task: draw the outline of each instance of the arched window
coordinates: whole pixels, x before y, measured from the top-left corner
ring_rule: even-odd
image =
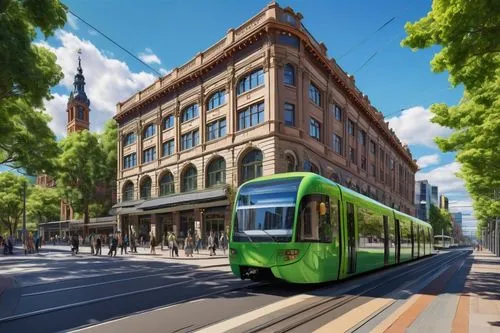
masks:
[[[122,201],[130,201],[134,199],[134,186],[132,182],[128,181],[129,182],[126,182],[123,188],[122,199]]]
[[[226,180],[226,164],[224,158],[217,158],[210,163],[207,168],[207,179],[206,177],[207,187],[211,187],[222,184],[225,184]]]
[[[152,182],[150,177],[146,177],[141,183],[140,188],[140,198],[143,199],[147,199],[151,198],[151,188]]]
[[[211,110],[220,106],[224,104],[225,102],[225,98],[226,94],[225,90],[220,90],[211,95],[207,103],[207,111]]]
[[[296,163],[295,158],[292,154],[288,153],[287,155],[286,153],[287,171],[288,172],[292,172],[296,171]]]
[[[247,153],[242,160],[240,168],[240,176],[241,184],[249,180],[262,176],[262,166],[263,156],[261,150],[255,149]]]
[[[198,104],[195,103],[183,109],[182,113],[181,122],[185,122],[195,118],[198,117]]]
[[[313,163],[307,160],[305,160],[304,163],[304,171],[308,172],[312,172],[320,175],[320,171],[318,167]]]
[[[237,89],[237,93],[238,95],[264,84],[264,73],[263,69],[258,69],[254,71],[241,78],[238,82]]]
[[[175,193],[174,180],[174,178],[171,172],[166,172],[161,178],[159,183],[160,189],[160,196],[164,196],[166,195]]]
[[[124,138],[123,145],[126,146],[132,144],[136,142],[136,138],[135,133],[131,132],[132,133],[128,133]]]
[[[144,130],[143,135],[143,139],[146,139],[155,135],[156,133],[156,126],[153,124],[149,124]]]
[[[284,83],[290,85],[295,85],[295,71],[294,66],[290,64],[286,64],[284,67]]]
[[[172,113],[171,115],[167,115],[163,120],[162,122],[162,126],[163,130],[165,130],[173,127],[174,125],[174,116]]]
[[[182,192],[186,192],[193,191],[197,189],[197,171],[195,167],[191,165],[183,174],[182,181]]]

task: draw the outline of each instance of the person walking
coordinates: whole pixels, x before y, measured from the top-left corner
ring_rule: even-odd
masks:
[[[126,255],[127,253],[127,248],[129,245],[129,239],[127,234],[125,234],[123,240],[123,245],[125,252]]]
[[[189,235],[186,240],[185,251],[186,256],[189,257],[193,257],[193,251],[194,245],[193,240],[191,236],[192,235]]]
[[[150,240],[151,238],[150,245],[150,253],[152,254],[156,254],[155,248],[156,246],[156,238],[154,234],[152,234]]]
[[[215,239],[213,231],[210,231],[210,234],[208,238],[208,247],[210,255],[210,256],[215,255],[216,255],[215,250]]]
[[[91,255],[95,254],[94,253],[94,246],[95,238],[95,234],[92,232],[89,236],[89,241],[90,245]]]
[[[220,246],[222,247],[223,253],[225,256],[225,252],[227,247],[227,238],[225,232],[222,232],[222,234],[220,238]]]
[[[201,238],[198,231],[197,233],[196,231],[195,240],[195,252],[196,250],[197,254],[199,254],[199,250],[200,250],[202,246],[201,242]]]
[[[101,239],[99,235],[97,235],[95,241],[95,253],[96,257],[98,254],[100,257],[101,253],[101,245],[102,247]]]

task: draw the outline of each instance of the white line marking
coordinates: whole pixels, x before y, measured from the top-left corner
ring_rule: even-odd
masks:
[[[6,317],[0,318],[0,323],[5,322],[11,321],[28,317],[66,309],[81,306],[87,305],[100,302],[114,299],[126,296],[129,296],[157,290],[170,288],[179,285],[190,283],[194,280],[204,280],[200,279],[191,278],[188,280],[175,283],[168,285],[148,288],[125,293],[112,295],[100,298],[68,304],[53,307],[20,314]],[[210,276],[203,279],[210,279],[224,275],[228,274],[226,273]]]
[[[173,277],[174,276],[181,275],[185,273],[197,273],[193,269],[188,271],[176,272],[165,272],[147,275],[137,276],[135,277],[119,279],[110,281],[95,283],[83,285],[68,287],[56,289],[49,290],[31,293],[23,294],[22,293],[21,297],[25,297],[34,296],[53,293],[70,290],[97,286],[133,280],[150,277],[157,276],[166,275],[171,273]]]
[[[230,292],[241,288],[242,287],[233,288],[235,287],[230,287],[225,290],[216,291],[182,300],[172,303],[166,306],[162,306],[154,309],[149,309],[141,311],[118,318],[107,321],[94,325],[87,325],[84,327],[73,330],[68,332],[81,332],[85,331],[90,330],[94,331],[96,327],[108,325],[121,321],[126,320],[132,320],[136,317],[142,315],[164,310],[174,307],[180,304],[187,303],[191,302],[200,298],[205,298],[214,295],[220,294],[226,292]],[[253,283],[243,287],[249,287],[258,285],[260,283]]]

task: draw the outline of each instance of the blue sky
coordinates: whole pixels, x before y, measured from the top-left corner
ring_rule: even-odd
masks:
[[[304,16],[303,23],[317,40],[326,43],[329,56],[334,57],[344,70],[355,75],[357,87],[368,95],[373,105],[383,112],[402,141],[409,143],[414,157],[419,160],[422,169],[416,179],[427,178],[449,196],[455,206],[468,206],[470,202],[461,182],[453,174],[459,169],[453,155],[440,153],[432,139],[438,135],[447,135],[450,131],[429,122],[431,116],[427,109],[434,102],[457,104],[462,94],[462,89],[450,87],[447,73],[436,74],[431,72],[429,63],[438,47],[414,52],[399,45],[405,35],[404,24],[408,21],[416,21],[430,11],[431,1],[360,1],[312,1],[278,1],[281,7],[290,6]],[[91,1],[63,0],[69,8],[158,70],[165,72],[181,65],[223,37],[229,28],[240,25],[267,5],[269,1],[240,1],[218,0],[209,1],[183,0],[173,1],[145,0],[141,1],[125,0]],[[59,86],[54,89],[54,99],[47,103],[47,110],[54,118],[51,126],[59,137],[65,134],[65,105],[76,66],[76,49],[83,48],[82,62],[87,80],[87,90],[92,102],[92,129],[99,130],[106,119],[112,117],[116,102],[122,101],[154,80],[156,74],[105,39],[73,16],[69,15],[69,21],[64,29],[43,43],[55,52],[66,76]],[[377,28],[394,17],[393,21],[375,35]],[[470,206],[457,209],[471,211]],[[375,53],[371,61],[360,67]]]

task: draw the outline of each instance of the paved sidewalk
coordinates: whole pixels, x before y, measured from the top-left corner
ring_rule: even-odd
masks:
[[[465,303],[469,302],[469,332],[479,332],[483,333],[496,332],[500,332],[500,258],[487,251],[476,251],[471,255],[473,261],[471,269],[467,277],[464,293],[461,297],[461,301]]]
[[[225,256],[221,250],[217,251],[217,256],[210,256],[208,250],[200,250],[200,254],[194,253],[192,257],[186,257],[183,250],[179,250],[179,257],[170,257],[170,251],[166,248],[162,251],[159,246],[156,250],[156,254],[150,254],[150,248],[138,247],[137,250],[138,253],[131,253],[128,251],[122,255],[120,249],[117,250],[117,256],[112,258],[130,258],[134,260],[161,260],[172,263],[191,265],[195,265],[202,268],[207,267],[211,267],[228,266],[229,264],[227,253],[228,253],[227,249]],[[70,255],[70,245],[56,245],[46,244],[41,248],[39,256],[52,255],[48,253],[58,252],[65,257]],[[25,256],[21,248],[15,248],[15,254],[12,256],[6,256],[6,258],[29,259],[30,257],[37,256],[37,254],[32,254]],[[90,246],[80,246],[78,256],[90,256]],[[103,246],[101,257],[107,257],[109,246]]]

